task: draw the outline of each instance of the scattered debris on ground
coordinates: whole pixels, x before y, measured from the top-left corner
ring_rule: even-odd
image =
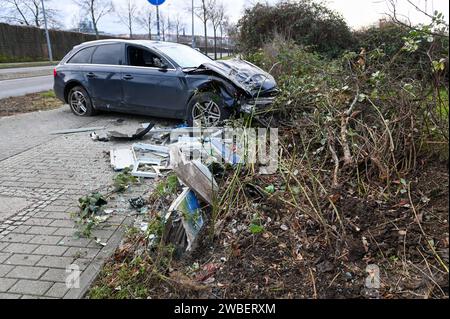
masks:
[[[79,133],[88,132],[105,129],[105,127],[84,127],[86,128],[67,129],[55,131],[50,132],[49,134],[52,135],[61,135]]]
[[[116,131],[109,131],[105,133],[101,134],[96,134],[98,133],[94,132],[90,135],[92,139],[92,140],[106,142],[111,140],[124,141],[130,141],[139,140],[141,139],[153,128],[154,124],[149,124],[144,128],[138,128],[135,133],[128,133]],[[101,130],[105,128],[100,128],[97,130]]]

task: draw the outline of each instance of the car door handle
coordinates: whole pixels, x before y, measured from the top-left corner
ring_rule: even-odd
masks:
[[[124,75],[123,78],[125,80],[130,80],[134,78],[132,75]]]
[[[88,74],[87,72],[87,77],[90,78],[95,78],[96,76],[93,72],[89,72]]]

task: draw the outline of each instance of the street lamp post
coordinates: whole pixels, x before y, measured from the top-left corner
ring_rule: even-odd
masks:
[[[53,62],[53,56],[50,39],[47,22],[46,12],[45,9],[44,0],[41,0],[43,13],[45,27],[46,37],[48,49],[49,58],[50,62]]]
[[[160,31],[160,20],[159,9],[159,5],[156,5],[157,19],[157,41],[160,41],[161,40]]]
[[[156,6],[157,22],[157,40],[159,41],[161,40],[160,31],[160,23],[159,6],[161,5],[166,1],[164,0],[148,0],[148,2],[152,5]]]

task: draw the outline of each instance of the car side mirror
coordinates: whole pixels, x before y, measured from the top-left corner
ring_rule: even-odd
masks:
[[[161,69],[164,70],[168,69],[168,65],[161,60],[162,59],[156,58],[154,60],[154,64],[156,67]]]

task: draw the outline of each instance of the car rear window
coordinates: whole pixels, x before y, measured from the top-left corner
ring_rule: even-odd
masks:
[[[95,64],[119,65],[123,64],[122,63],[123,55],[123,46],[120,44],[111,44],[105,45],[98,46],[93,55],[92,59],[92,63]]]
[[[91,56],[95,49],[95,47],[90,47],[81,50],[72,57],[68,62],[68,63],[83,64],[89,64],[91,61]]]

